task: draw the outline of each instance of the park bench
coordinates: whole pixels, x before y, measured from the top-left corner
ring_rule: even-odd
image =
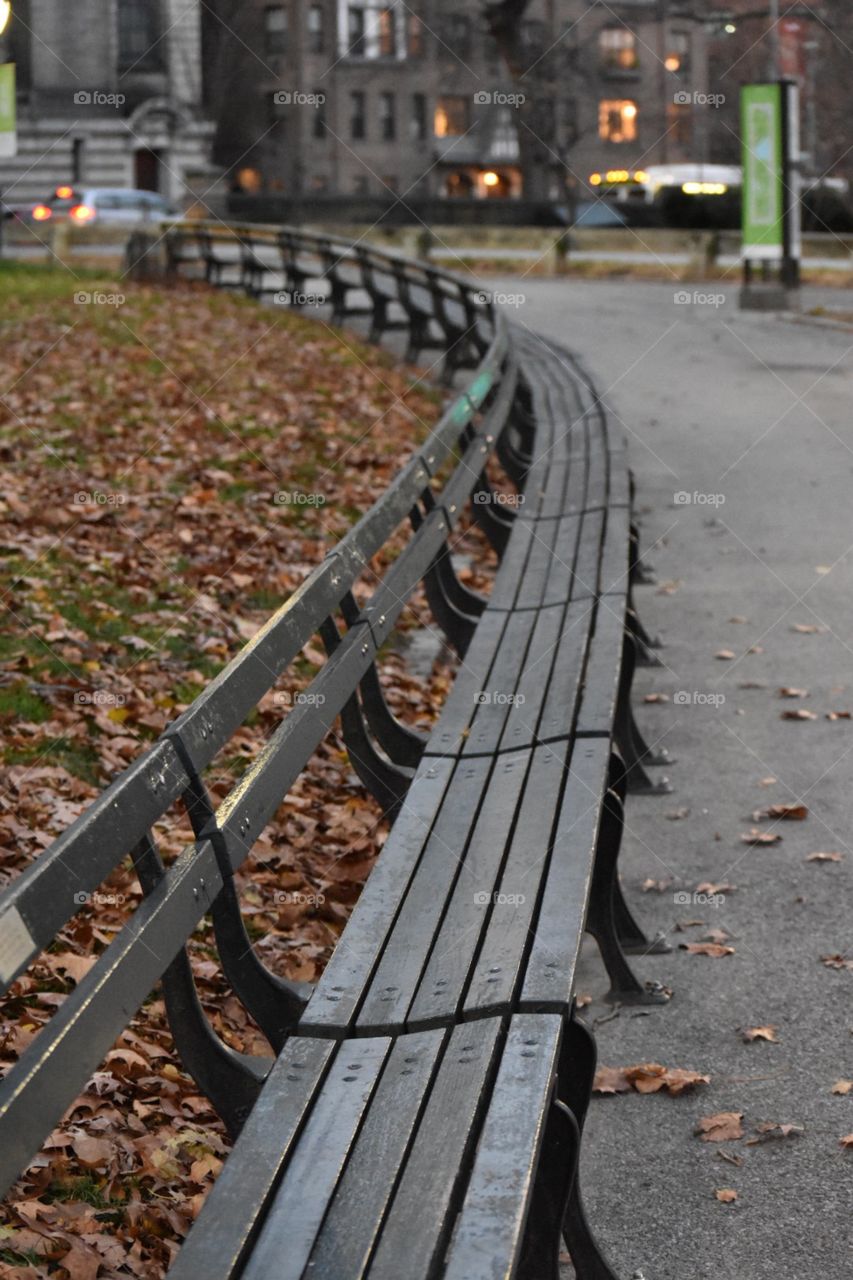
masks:
[[[663,939],[647,940],[630,912],[616,873],[626,795],[657,790],[644,766],[665,762],[642,742],[629,704],[633,666],[648,644],[633,611],[636,545],[625,443],[585,377],[565,351],[505,323],[468,283],[449,276],[443,293],[472,317],[479,359],[429,435],[382,496],[269,621],[162,736],[0,895],[0,982],[6,991],[125,858],[132,858],[145,899],[0,1083],[0,1183],[8,1190],[159,980],[179,1058],[238,1140],[171,1272],[175,1277],[471,1277],[555,1275],[561,1231],[581,1280],[612,1278],[584,1216],[577,1176],[579,1148],[595,1065],[595,1046],[574,1007],[575,967],[584,930],[596,937],[616,1000],[659,1004],[668,993],[635,977],[625,953],[666,951]],[[323,975],[313,988],[279,979],[266,968],[247,934],[234,877],[317,746],[338,724],[354,771],[395,822]],[[398,722],[385,700],[376,665],[406,605],[422,587],[437,628],[460,657],[460,670],[429,737]],[[281,675],[319,635],[328,659],[226,799],[214,810],[204,773]],[[209,912],[226,980],[269,1041],[270,1057],[237,1054],[216,1035],[199,1002],[186,949],[187,939]],[[452,546],[468,510],[501,558],[489,596],[473,592],[457,575]],[[185,805],[196,840],[172,865],[164,866],[151,827]],[[389,279],[409,278],[396,299],[409,316],[423,268],[401,261]],[[401,529],[406,543],[381,577],[370,566]],[[500,500],[492,479],[498,466],[518,486],[514,504]]]

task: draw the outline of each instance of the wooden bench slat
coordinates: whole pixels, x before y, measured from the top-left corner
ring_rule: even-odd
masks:
[[[523,963],[536,911],[539,888],[547,865],[551,838],[556,823],[569,746],[565,741],[535,748],[521,807],[480,948],[465,998],[463,1014],[467,1017],[482,1017],[511,1008],[522,975]]]
[[[300,1022],[300,1033],[333,1035],[340,1027],[349,1025],[358,1007],[361,996],[370,979],[384,940],[391,930],[407,888],[427,842],[455,767],[454,760],[432,760],[424,762],[416,774],[381,856],[372,871],[353,911],[345,935],[335,949],[313,993]]]
[[[595,614],[594,600],[586,599],[570,603],[564,616],[538,729],[538,736],[543,742],[565,736],[574,723],[579,694],[584,678],[584,665]]]
[[[370,1280],[427,1280],[440,1273],[440,1266],[474,1148],[480,1119],[487,1104],[486,1087],[499,1056],[502,1027],[500,1020],[492,1019],[455,1028],[450,1037],[438,1075],[419,1126],[417,1140],[408,1158],[369,1269]]]
[[[492,1280],[513,1275],[521,1253],[538,1160],[554,1090],[562,1026],[560,1017],[518,1017],[513,1017],[465,1196],[448,1250],[442,1280]]]
[[[430,1032],[403,1036],[396,1040],[387,1060],[370,1105],[309,1260],[305,1274],[333,1280],[355,1280],[364,1275],[420,1117],[425,1100],[433,1080],[439,1055],[448,1033]],[[346,1061],[350,1052],[350,1044],[344,1044],[339,1051]]]
[[[322,1090],[314,1104],[264,1218],[259,1235],[241,1272],[241,1280],[266,1280],[273,1275],[279,1280],[300,1280],[326,1212],[392,1044],[387,1038],[344,1043],[337,1053]]]
[[[577,739],[573,748],[566,787],[561,804],[549,867],[524,978],[519,1008],[529,1011],[553,1010],[566,1014],[571,1006],[575,970],[584,926],[600,819],[601,799],[606,790],[610,756],[610,743],[603,739]]]
[[[447,898],[460,867],[478,810],[483,801],[491,765],[489,758],[461,760],[424,850],[418,872],[411,882],[357,1018],[359,1034],[370,1035],[382,1034],[385,1028],[398,1028],[403,1026],[420,977],[430,942],[437,932]]]
[[[424,968],[406,1018],[408,1028],[446,1024],[460,1013],[465,989],[498,880],[532,756],[532,751],[518,751],[503,755],[497,761],[456,881],[451,890],[441,923],[427,943],[424,955]],[[423,863],[423,875],[429,880],[429,867]]]
[[[295,1038],[287,1042],[273,1066],[242,1131],[240,1143],[225,1164],[204,1205],[200,1217],[169,1271],[169,1280],[231,1280],[239,1274],[241,1262],[263,1218],[266,1205],[295,1146],[335,1050],[333,1042]]]
[[[581,735],[601,735],[610,738],[613,729],[621,669],[624,638],[624,597],[608,596],[596,606],[594,630],[590,643],[583,693],[577,723],[577,733]]]

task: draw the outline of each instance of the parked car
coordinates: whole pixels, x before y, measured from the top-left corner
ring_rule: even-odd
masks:
[[[34,205],[30,216],[36,223],[65,219],[78,226],[103,225],[120,225],[131,226],[177,216],[177,211],[158,193],[144,190],[121,188],[91,188],[59,185],[47,201]]]

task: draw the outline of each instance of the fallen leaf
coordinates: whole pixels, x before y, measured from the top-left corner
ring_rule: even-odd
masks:
[[[738,688],[748,690],[763,689],[767,687],[767,682],[765,681],[753,679],[749,679],[738,682]]]
[[[646,878],[641,885],[641,890],[644,892],[654,891],[660,893],[666,892],[671,886],[673,879],[660,880],[656,880],[652,878]]]
[[[665,693],[651,692],[643,696],[643,701],[648,704],[665,703],[670,701],[670,695]]]
[[[839,953],[819,957],[822,963],[827,967],[839,970],[853,970],[853,959],[850,959]]]
[[[778,689],[778,696],[784,698],[804,698],[808,696],[808,690],[794,687],[783,686]]]
[[[824,633],[828,628],[814,624],[793,624],[791,630],[797,633],[806,634]]]
[[[665,815],[666,819],[672,821],[683,820],[690,816],[690,811],[689,807],[684,806],[677,809],[666,812]]]
[[[746,617],[739,615],[735,615],[729,618],[729,622],[733,624],[745,624],[749,621]]]
[[[105,1165],[109,1162],[114,1150],[113,1144],[107,1140],[91,1137],[81,1137],[74,1140],[72,1147],[76,1156],[82,1165],[88,1168],[92,1168]]]
[[[691,954],[697,955],[701,955],[713,958],[721,958],[735,953],[735,948],[723,945],[719,943],[711,942],[709,943],[689,943],[679,944],[680,949],[684,950]]]
[[[715,653],[714,657],[717,659],[726,661],[733,660],[736,656],[733,651],[726,649],[721,649]]]
[[[743,1137],[743,1130],[742,1126],[743,1112],[729,1111],[703,1117],[698,1121],[694,1132],[701,1137],[702,1141],[709,1142],[735,1141]]]
[[[823,576],[831,572],[831,566],[819,565],[815,567],[815,572],[820,575]]]
[[[593,1092],[606,1093],[624,1093],[632,1089],[643,1094],[665,1091],[674,1097],[701,1084],[710,1083],[710,1077],[687,1069],[669,1068],[657,1063],[645,1063],[621,1068],[601,1067],[597,1070],[593,1087]]]
[[[853,1088],[853,1080],[843,1078],[836,1081],[831,1090],[831,1094],[842,1096],[848,1096]]]
[[[843,1136],[839,1141],[839,1145],[846,1149],[853,1147],[853,1133]]]
[[[753,1042],[757,1040],[762,1040],[777,1043],[775,1032],[778,1028],[774,1025],[769,1024],[759,1026],[744,1028],[740,1029],[743,1040],[747,1043]]]
[[[808,807],[801,803],[776,803],[763,810],[757,810],[752,815],[753,822],[763,819],[775,819],[789,821],[803,821],[808,815]]]
[[[702,882],[696,886],[695,892],[698,894],[706,894],[710,896],[715,896],[719,894],[725,894],[737,891],[735,886],[727,882],[716,883],[712,882]]]
[[[831,721],[844,720],[849,720],[853,718],[853,714],[849,711],[834,711],[826,713],[826,718]]]
[[[741,1167],[744,1162],[744,1158],[740,1156],[720,1148],[716,1153],[718,1158],[737,1167]]]
[[[830,862],[837,863],[843,861],[843,855],[839,852],[826,852],[818,851],[807,855],[806,862],[819,862],[817,863]]]
[[[798,709],[794,710],[789,710],[781,712],[781,718],[785,720],[808,720],[812,721],[818,718],[817,714],[806,709]]]
[[[670,580],[660,584],[656,591],[656,594],[661,595],[672,595],[679,589],[682,584],[681,580]]]
[[[753,828],[748,832],[741,834],[740,840],[747,845],[773,845],[781,842],[782,837],[779,833],[771,832],[763,832],[757,828]]]
[[[771,786],[776,784],[778,780],[772,776],[768,776],[759,780],[759,785],[763,787]]]
[[[722,1188],[715,1191],[716,1200],[722,1203],[732,1203],[736,1201],[738,1197],[738,1193],[734,1189],[726,1188]]]

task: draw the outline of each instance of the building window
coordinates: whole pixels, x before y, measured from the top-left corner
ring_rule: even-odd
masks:
[[[410,129],[411,140],[422,142],[426,140],[427,134],[427,104],[426,95],[422,93],[414,93],[412,97],[412,109]]]
[[[118,0],[118,54],[119,70],[155,71],[163,69],[164,59],[160,5],[154,0]]]
[[[380,134],[381,139],[385,141],[391,141],[395,139],[396,133],[395,104],[395,95],[390,92],[381,92],[379,99],[379,112]]]
[[[396,39],[396,23],[394,11],[389,8],[384,8],[379,12],[377,25],[378,29],[378,52],[380,57],[387,58],[396,57],[397,52]]]
[[[456,13],[449,18],[447,30],[447,43],[449,47],[457,56],[465,57],[471,54],[472,38],[471,22],[468,16]]]
[[[264,45],[266,56],[282,55],[286,50],[288,29],[288,17],[287,10],[282,6],[272,6],[266,8],[264,12]]]
[[[366,136],[366,126],[365,93],[359,90],[350,92],[350,136],[352,140],[363,140]]]
[[[407,48],[408,56],[414,58],[422,56],[424,51],[424,30],[422,21],[417,15],[409,13],[407,17]]]
[[[434,121],[434,132],[436,137],[447,137],[460,136],[467,132],[469,125],[469,97],[460,96],[443,96],[439,98],[436,107]]]
[[[617,143],[622,143],[636,140],[638,111],[636,103],[630,100],[602,100],[599,104],[599,136],[602,140]]]
[[[316,138],[325,138],[327,130],[325,98],[323,90],[318,89],[313,92],[317,100],[317,105],[314,110],[313,135]]]
[[[635,34],[624,27],[606,27],[600,32],[599,39],[600,58],[603,69],[611,71],[632,71],[638,67],[638,59]]]
[[[365,24],[365,12],[363,8],[350,6],[348,13],[348,55],[352,57],[364,57],[366,53]]]
[[[686,32],[676,32],[671,34],[668,43],[668,51],[665,61],[666,69],[675,74],[685,74],[689,72],[690,66],[690,35]]]
[[[311,53],[318,54],[324,52],[324,13],[322,4],[310,4],[307,17],[308,35],[308,48]]]
[[[521,23],[521,37],[523,50],[530,56],[541,56],[545,48],[545,27],[543,22],[536,20],[528,20]]]

